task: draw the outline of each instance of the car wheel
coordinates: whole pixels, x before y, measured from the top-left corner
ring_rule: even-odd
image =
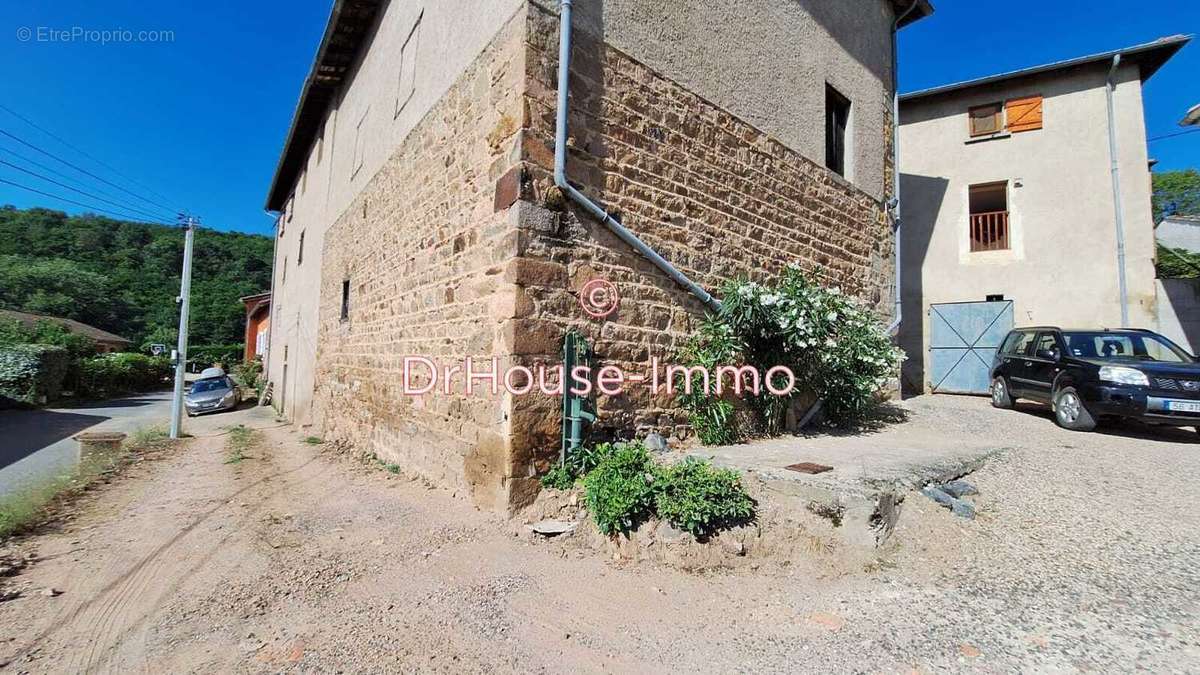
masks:
[[[1064,428],[1079,431],[1090,431],[1095,428],[1096,422],[1085,406],[1076,390],[1072,387],[1064,387],[1056,392],[1053,398],[1055,417],[1057,423]]]
[[[1014,400],[1011,396],[1010,391],[1003,377],[998,376],[993,379],[990,389],[992,405],[997,408],[1008,409],[1013,407]]]

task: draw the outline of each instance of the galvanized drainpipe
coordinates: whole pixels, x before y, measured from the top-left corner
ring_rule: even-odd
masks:
[[[1114,100],[1115,76],[1121,61],[1121,54],[1115,54],[1106,82],[1107,111],[1108,119],[1108,136],[1115,220],[1118,267],[1118,276],[1122,327],[1128,327],[1129,323],[1125,260],[1125,245],[1123,227],[1123,207],[1118,162]]]
[[[890,203],[893,215],[895,318],[886,330],[890,334],[897,333],[902,321],[902,304],[901,287],[902,283],[901,264],[901,230],[899,144],[900,140],[899,129],[900,124],[898,78],[898,34],[900,23],[918,6],[919,0],[913,0],[909,7],[895,19],[892,29],[892,36],[893,134],[893,193]]]
[[[568,123],[568,95],[571,46],[571,18],[572,0],[560,0],[560,35],[554,175],[555,184],[570,198],[599,220],[623,241],[635,249],[677,283],[689,291],[715,312],[722,308],[719,301],[677,269],[598,205],[569,184],[566,177]]]

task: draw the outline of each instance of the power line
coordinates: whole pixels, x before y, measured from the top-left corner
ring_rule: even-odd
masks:
[[[171,225],[172,224],[161,221],[146,221],[110,210],[98,207],[26,186],[0,177],[0,183],[6,184],[31,192],[54,199],[86,208],[91,210],[116,216],[123,219],[144,224]]]
[[[0,128],[0,133],[38,152],[54,159],[74,169],[136,198],[159,207],[167,209],[169,211],[174,211],[173,209],[153,200],[148,199],[107,180],[51,153],[10,133]]]
[[[0,108],[46,135],[56,140],[60,143],[97,163],[133,184],[162,199],[169,202],[170,199],[139,182],[122,173],[117,169],[67,141],[60,136],[42,127],[26,117],[4,105],[0,103]],[[178,213],[181,209],[166,207],[170,213]]]
[[[66,184],[20,166],[0,159],[0,164],[5,165],[32,176],[67,189],[85,196],[94,199],[116,206],[124,210],[152,218],[161,219],[161,216],[150,212],[121,203],[112,201]]]
[[[34,166],[53,175],[57,176],[65,180],[71,181],[78,185],[78,178],[67,174],[52,167],[4,147],[0,147],[0,150],[18,159]],[[107,197],[116,199],[116,196],[108,192],[94,188],[93,189],[98,193]]]
[[[1195,129],[1192,129],[1153,137],[1148,139],[1147,142],[1151,142],[1164,139],[1186,135],[1188,134],[1200,132],[1200,127]]]

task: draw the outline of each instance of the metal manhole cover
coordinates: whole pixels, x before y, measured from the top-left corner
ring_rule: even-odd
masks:
[[[803,462],[785,466],[786,469],[802,473],[811,474],[816,474],[831,471],[834,467],[810,462]]]

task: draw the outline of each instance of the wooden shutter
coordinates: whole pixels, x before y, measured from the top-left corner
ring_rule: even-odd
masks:
[[[1041,129],[1043,125],[1043,100],[1041,95],[1008,100],[1006,104],[1007,114],[1007,130],[1013,133]]]

